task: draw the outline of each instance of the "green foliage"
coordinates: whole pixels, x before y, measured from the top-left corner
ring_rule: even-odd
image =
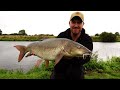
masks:
[[[39,35],[0,35],[0,41],[37,41],[48,38],[54,38],[56,36],[52,36],[50,35],[51,36],[41,35],[43,36]]]
[[[100,40],[99,36],[91,36],[92,40],[95,42],[99,42]]]
[[[100,35],[100,40],[103,42],[115,42],[117,38],[115,34],[110,33],[106,32],[102,32]]]
[[[25,31],[26,30],[21,30],[17,33],[20,35],[27,35]]]
[[[19,35],[16,33],[14,33],[9,35],[5,34],[0,35],[0,41],[36,41],[45,39],[50,38],[54,38],[57,36],[49,35],[45,34],[44,36],[43,34],[37,35]],[[95,42],[101,42],[100,37],[101,36],[91,36],[91,37],[94,43]],[[120,39],[120,36],[117,36],[116,38],[116,42],[117,40],[119,43]]]
[[[118,36],[120,35],[119,32],[115,32],[115,35]]]
[[[0,28],[0,35],[2,35],[2,30]]]
[[[98,32],[96,35],[95,33],[95,36],[99,36]]]
[[[88,71],[97,71],[99,73],[110,73],[112,71],[120,71],[120,57],[112,57],[111,59],[105,60],[105,61],[101,59],[102,60],[98,60],[98,56],[97,58],[98,55],[95,53],[94,53],[90,61],[90,62],[87,63],[83,66],[85,66],[85,70]]]

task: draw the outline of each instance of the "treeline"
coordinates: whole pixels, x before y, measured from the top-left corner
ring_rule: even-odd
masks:
[[[95,34],[95,36],[92,36],[93,41],[106,42],[115,42],[120,41],[120,34],[117,32],[113,34],[114,33],[108,32],[103,32],[100,34]]]
[[[0,28],[0,41],[35,41],[42,40],[47,38],[51,38],[56,37],[52,34],[39,34],[31,35],[27,35],[26,31],[23,29],[24,30],[19,30],[19,32],[17,33],[6,34],[2,34],[2,30]]]
[[[18,31],[20,32],[16,33],[6,34],[2,34],[2,30],[0,28],[0,35],[26,35],[31,36],[29,35],[28,35],[24,29]],[[44,35],[47,36],[55,36],[52,34],[36,34],[34,35],[30,35],[33,36],[39,35],[44,36]]]
[[[27,35],[26,31],[23,29],[24,30],[19,30],[19,32],[17,33],[6,34],[2,34],[2,30],[0,28],[0,35]]]
[[[6,34],[2,34],[2,30],[0,28],[0,41],[35,41],[47,38],[56,37],[52,34],[39,34],[31,35],[27,35],[26,31],[23,29],[24,30],[19,30],[19,32],[17,33]],[[115,32],[114,34],[110,32],[103,32],[100,34],[96,34],[93,36],[91,36],[94,43],[95,42],[120,42],[120,36],[119,32]]]

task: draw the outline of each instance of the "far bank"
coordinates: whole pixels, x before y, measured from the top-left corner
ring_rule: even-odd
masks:
[[[0,35],[0,41],[38,41],[49,38],[54,38],[57,36],[46,34],[45,35],[43,34],[39,35]],[[94,43],[95,42],[101,42],[101,40],[99,36],[91,36],[91,37]],[[117,38],[115,42],[120,42],[120,36],[117,36]]]

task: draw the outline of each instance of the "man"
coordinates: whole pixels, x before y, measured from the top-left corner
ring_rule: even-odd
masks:
[[[71,79],[69,80],[78,79],[84,79],[84,69],[83,65],[88,62],[89,62],[91,57],[90,56],[86,56],[86,59],[80,58],[75,57],[70,60],[68,60],[63,57],[58,64],[56,64],[53,71],[51,75],[51,79]],[[57,37],[58,38],[67,38],[79,43],[83,45],[92,51],[93,49],[93,43],[91,37],[87,34],[85,33],[85,29],[83,28],[84,24],[84,15],[80,12],[76,12],[72,14],[70,18],[69,24],[70,28],[69,28],[65,31],[60,33]]]

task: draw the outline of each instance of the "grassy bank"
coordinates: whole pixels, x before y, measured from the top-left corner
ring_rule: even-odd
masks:
[[[93,59],[92,58],[90,62],[84,65],[85,67],[85,77],[88,79],[120,79],[120,57],[111,57],[113,58],[103,61],[105,60],[98,60],[94,58]]]
[[[120,79],[120,57],[112,57],[110,60],[104,61],[101,60],[101,61],[96,60],[96,57],[95,57],[93,58],[92,58],[90,62],[84,65],[85,67],[85,79]],[[50,77],[51,72],[54,66],[53,62],[50,62],[50,64],[48,68],[45,68],[44,62],[39,68],[37,68],[33,67],[32,69],[27,72],[26,73],[21,70],[15,70],[17,71],[9,70],[5,70],[1,69],[0,72],[0,79],[49,79]]]
[[[47,38],[52,38],[56,36],[44,35],[0,35],[0,41],[37,41]]]
[[[42,39],[49,38],[53,38],[57,36],[47,35],[0,35],[0,41],[38,41]],[[95,42],[100,42],[100,40],[99,36],[91,36],[91,37],[94,43]],[[119,37],[118,35],[117,40],[116,42],[120,42],[120,35]]]
[[[91,36],[91,37],[94,43],[95,42],[101,42],[101,41],[99,37],[100,36]],[[120,36],[117,36],[116,42],[120,42]]]

